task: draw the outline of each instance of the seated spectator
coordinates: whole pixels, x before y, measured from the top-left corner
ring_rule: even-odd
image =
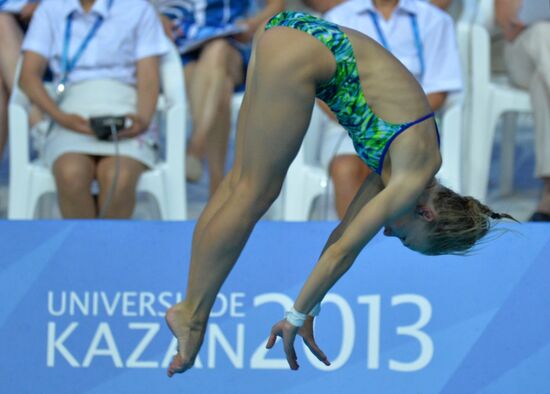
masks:
[[[146,0],[80,0],[76,1],[44,1],[38,8],[23,43],[23,64],[19,84],[29,98],[52,119],[41,150],[41,158],[52,170],[56,181],[60,208],[64,218],[127,218],[131,216],[135,203],[135,188],[140,175],[145,169],[154,165],[156,158],[155,131],[150,125],[155,112],[159,89],[159,56],[169,51],[169,43],[163,32],[161,23],[152,6]],[[128,121],[118,135],[120,141],[117,145],[111,140],[98,140],[89,119],[98,116],[125,116]],[[50,97],[41,79],[48,63],[53,73],[56,89],[55,98]],[[99,193],[96,199],[90,192],[93,180],[98,181]]]
[[[263,21],[284,8],[284,0],[266,0],[264,8],[255,13],[254,0],[209,0],[205,1],[193,0],[155,0],[159,10],[164,16],[164,22],[180,51],[184,65],[187,95],[192,117],[192,133],[187,149],[186,171],[188,181],[195,182],[202,177],[202,159],[206,158],[208,165],[210,195],[214,192],[223,178],[225,166],[230,126],[231,99],[235,90],[243,91],[248,62],[250,57],[252,36]],[[189,49],[189,43],[198,43],[198,46]]]
[[[532,221],[550,221],[550,20],[543,20],[527,25],[518,19],[518,13],[522,4],[521,0],[495,0],[495,7],[496,19],[507,41],[505,48],[505,55],[506,65],[511,81],[517,85],[529,91],[534,115],[536,176],[543,180],[543,192],[537,207],[530,219]],[[539,2],[540,0],[522,0],[528,2],[528,1]]]
[[[17,61],[19,56],[23,35],[22,25],[26,25],[30,20],[38,3],[37,1],[17,0],[0,0],[0,159],[2,158],[3,152],[7,139],[8,130],[7,117],[7,108],[9,99],[13,86]]]
[[[452,18],[444,12],[428,3],[415,0],[309,0],[308,5],[317,11],[322,13],[325,19],[343,26],[355,29],[375,39],[401,61],[416,78],[423,87],[433,111],[440,109],[450,92],[459,91],[462,87],[460,63]],[[325,132],[325,136],[321,150],[321,160],[329,169],[335,189],[336,210],[339,218],[343,218],[346,210],[360,186],[368,175],[370,170],[357,155],[349,139],[344,137],[344,128],[331,121]]]

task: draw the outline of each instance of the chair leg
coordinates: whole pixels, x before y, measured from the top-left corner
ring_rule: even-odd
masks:
[[[295,181],[298,179],[303,179],[303,176],[287,176],[282,192],[284,201],[283,206],[283,220],[288,221],[300,221],[307,220],[307,215],[306,210],[309,202],[304,194],[303,185]],[[292,168],[289,171],[290,174],[292,172]]]
[[[441,152],[443,160],[442,167],[438,175],[441,177],[442,183],[459,193],[463,192],[463,180],[462,182],[463,171],[461,171],[461,167],[463,159],[462,151],[463,147],[462,124],[462,110],[459,106],[449,110],[445,113],[441,122],[442,128]]]
[[[177,191],[172,188],[168,193],[167,198],[167,208],[165,214],[167,216],[162,218],[165,220],[171,220],[176,221],[183,220],[187,220],[187,204],[186,204],[184,192],[180,191]]]
[[[487,116],[481,115],[472,119],[479,119],[475,124],[477,127],[471,129],[479,130],[479,133],[470,135],[468,144],[470,148],[469,151],[469,161],[468,166],[470,167],[468,180],[469,186],[467,190],[469,194],[483,202],[486,201],[488,187],[489,173],[491,161],[491,155],[495,132],[496,119],[492,117]]]
[[[500,186],[499,191],[501,196],[506,196],[511,194],[513,190],[515,160],[515,136],[517,125],[518,114],[514,112],[507,112],[503,116],[501,140]]]

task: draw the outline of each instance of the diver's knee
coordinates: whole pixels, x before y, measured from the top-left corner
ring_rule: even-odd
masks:
[[[248,204],[253,214],[261,216],[265,213],[277,198],[280,193],[282,186],[282,181],[274,180],[267,182],[250,177],[242,176],[236,183],[234,191],[235,197]]]

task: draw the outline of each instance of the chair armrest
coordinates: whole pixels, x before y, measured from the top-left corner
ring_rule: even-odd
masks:
[[[169,168],[180,169],[183,171],[184,167],[185,147],[185,133],[186,115],[185,106],[181,104],[173,105],[166,110],[165,117],[166,147],[166,161]],[[182,172],[182,179],[184,176]]]
[[[462,107],[464,103],[465,96],[464,93],[460,92],[455,92],[457,93],[450,93],[447,97],[442,107],[439,109],[438,114],[439,116],[444,117],[445,113],[450,110],[458,106],[458,107]]]
[[[29,124],[28,113],[22,101],[11,100],[8,109],[9,124],[8,126],[9,132],[10,170],[14,170],[18,168],[23,168],[30,164],[30,155],[29,157],[30,147]],[[10,176],[16,175],[12,173]]]
[[[183,68],[180,56],[175,46],[171,44],[170,51],[161,58],[160,67],[160,83],[161,91],[166,101],[166,106],[169,107],[173,104],[185,102],[185,93],[183,73]]]
[[[30,164],[29,151],[30,153],[29,114],[31,105],[30,101],[23,91],[19,87],[19,79],[22,63],[22,57],[20,57],[17,63],[14,83],[8,106],[8,123],[10,159],[10,172],[14,171],[18,168],[24,168]],[[10,176],[17,175],[12,172]]]

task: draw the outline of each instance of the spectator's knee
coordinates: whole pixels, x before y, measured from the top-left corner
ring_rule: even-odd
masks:
[[[140,175],[133,169],[121,165],[118,171],[118,176],[116,167],[114,165],[103,168],[98,174],[98,180],[102,188],[110,188],[116,178],[115,190],[117,195],[122,194],[134,193]]]
[[[334,158],[331,162],[330,168],[330,172],[332,177],[336,182],[341,181],[346,181],[355,179],[359,179],[362,175],[363,171],[362,164],[356,156],[350,155],[339,155]]]
[[[89,169],[64,160],[58,160],[54,165],[54,174],[58,188],[67,193],[74,194],[89,193],[93,177]]]
[[[199,60],[199,67],[205,69],[203,68],[220,69],[226,69],[229,67],[228,64],[230,57],[231,52],[236,50],[229,44],[227,40],[223,39],[218,39],[212,41],[203,48]]]

